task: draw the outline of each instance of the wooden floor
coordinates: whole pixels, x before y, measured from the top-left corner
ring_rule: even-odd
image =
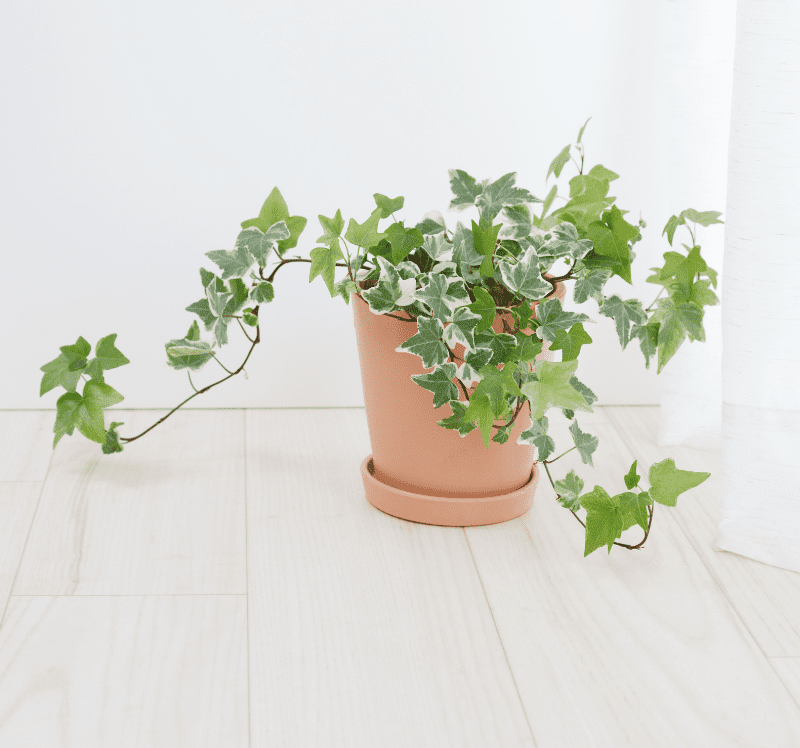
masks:
[[[645,467],[670,455],[682,469],[712,470],[712,479],[679,499],[676,510],[656,505],[652,534],[642,551],[601,550],[583,559],[583,529],[542,480],[532,510],[516,521],[481,528],[442,528],[406,522],[383,514],[366,503],[358,467],[370,446],[363,409],[184,411],[120,454],[103,457],[98,446],[76,435],[51,452],[53,412],[0,412],[0,745],[4,748],[242,748],[407,748],[472,747],[797,748],[800,744],[800,575],[714,549],[720,488],[719,461],[714,453],[656,446],[657,408],[619,406],[579,415],[580,426],[602,440],[592,471],[571,453],[554,466],[558,478],[574,467],[586,481],[619,493],[633,458]],[[127,434],[158,419],[158,411],[117,411]],[[642,532],[633,527],[622,540],[637,543]]]

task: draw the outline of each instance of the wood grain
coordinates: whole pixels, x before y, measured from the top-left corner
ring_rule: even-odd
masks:
[[[52,451],[53,427],[55,419],[55,411],[0,411],[0,481],[44,481]]]
[[[773,657],[768,658],[770,663],[788,690],[798,707],[800,709],[800,657]]]
[[[702,485],[678,500],[678,510],[671,513],[763,651],[768,656],[800,656],[800,573],[772,566],[732,553],[715,549],[720,517],[721,481],[721,461],[719,453],[674,446],[657,447],[658,409],[632,408],[608,408],[607,412],[628,446],[648,465],[671,456],[680,469],[712,471],[712,476]]]
[[[439,747],[534,746],[530,731],[462,529],[434,527],[402,521],[379,512],[366,502],[358,465],[370,451],[364,411],[251,411],[247,413],[249,630],[250,642],[251,724],[253,748],[378,746],[382,748]]]
[[[0,745],[17,748],[240,748],[248,745],[247,686],[246,598],[235,596],[65,597],[12,597],[0,636]]]
[[[800,712],[669,512],[675,511],[657,506],[652,535],[642,551],[614,548],[610,555],[603,548],[583,559],[583,529],[557,501],[543,480],[531,511],[519,520],[501,525],[466,530],[529,719],[538,748],[649,746],[696,748],[743,746],[800,746]],[[626,490],[622,479],[634,458],[599,407],[595,415],[578,414],[580,426],[601,439],[593,470],[582,464],[574,451],[553,466],[556,479],[573,467],[586,481],[588,489],[599,483],[614,493]],[[639,542],[642,531],[634,527],[623,535],[624,542]],[[565,424],[557,424],[552,430],[565,436]],[[558,435],[557,445],[570,442]]]
[[[1,625],[7,601],[20,561],[25,543],[34,515],[43,484],[39,482],[0,482],[0,623]]]
[[[243,411],[195,411],[180,412],[119,454],[103,455],[98,445],[78,435],[64,438],[55,453],[12,594],[24,595],[183,594],[241,594],[246,591]],[[120,433],[138,433],[163,415],[160,411],[115,411],[114,418],[126,423]]]

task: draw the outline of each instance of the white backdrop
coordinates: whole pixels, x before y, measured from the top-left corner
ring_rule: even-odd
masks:
[[[38,398],[40,367],[81,334],[91,342],[114,331],[131,364],[110,373],[107,380],[127,397],[122,407],[170,407],[191,392],[185,376],[166,367],[163,342],[184,335],[193,317],[183,309],[202,295],[198,267],[213,267],[203,253],[232,246],[242,220],[255,216],[272,186],[279,186],[292,212],[310,219],[297,250],[306,256],[320,234],[317,213],[364,219],[373,207],[372,192],[406,196],[405,220],[413,224],[429,209],[446,210],[450,197],[447,168],[463,168],[480,179],[518,170],[518,183],[544,197],[547,165],[591,114],[585,137],[588,158],[622,174],[613,185],[621,206],[649,221],[634,268],[634,289],[615,278],[606,288],[650,303],[657,289],[643,280],[668,247],[659,234],[676,201],[666,196],[657,48],[658,5],[634,0],[549,2],[323,2],[70,2],[4,3],[0,9],[0,160],[0,248],[2,252],[0,408],[54,408],[57,393]],[[203,407],[352,406],[363,405],[351,311],[340,299],[330,300],[320,279],[308,286],[308,265],[299,263],[279,271],[275,302],[266,309],[263,339],[248,367],[249,379],[230,382],[191,403]],[[611,319],[599,317],[591,300],[583,310],[600,320],[589,329],[596,343],[583,349],[579,373],[605,403],[659,403],[661,385],[633,344],[621,354]],[[223,361],[238,365],[246,345],[223,348]],[[198,384],[218,378],[210,363],[196,379]]]

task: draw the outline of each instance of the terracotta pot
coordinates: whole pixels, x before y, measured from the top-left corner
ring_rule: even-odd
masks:
[[[396,517],[428,524],[448,526],[468,526],[494,524],[519,516],[531,507],[539,473],[533,462],[534,447],[516,444],[518,436],[531,425],[529,407],[522,408],[505,444],[491,442],[487,449],[477,428],[462,438],[456,431],[439,426],[438,421],[450,415],[450,407],[432,408],[433,394],[411,381],[411,375],[426,373],[419,356],[395,350],[417,331],[415,322],[403,312],[394,313],[403,320],[372,313],[363,298],[353,293],[352,302],[372,454],[363,461],[361,468],[367,499],[377,508]],[[503,318],[511,319],[507,313],[497,317],[493,326],[495,332],[503,332]],[[563,300],[564,286],[559,283],[556,295]],[[453,349],[456,356],[463,357],[463,346]],[[550,358],[545,352],[537,358]]]

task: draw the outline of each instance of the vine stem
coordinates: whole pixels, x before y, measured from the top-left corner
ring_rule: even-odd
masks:
[[[260,326],[256,326],[256,337],[251,346],[242,364],[234,371],[227,376],[195,392],[171,410],[164,416],[138,435],[129,438],[125,437],[120,437],[121,442],[129,443],[138,439],[163,422],[184,405],[195,397],[226,381],[244,370],[246,364],[255,347],[260,341]],[[258,310],[257,306],[254,311]]]
[[[649,534],[652,525],[653,513],[653,507],[651,504],[648,508],[648,526],[643,538],[637,545],[631,545],[614,541],[613,544],[631,550],[640,549],[644,544]],[[556,500],[563,498],[558,492],[555,486],[554,482],[550,473],[547,460],[542,462],[544,466],[549,480],[553,489],[556,493]],[[570,509],[570,511],[585,529],[586,525],[580,518],[574,510]]]

